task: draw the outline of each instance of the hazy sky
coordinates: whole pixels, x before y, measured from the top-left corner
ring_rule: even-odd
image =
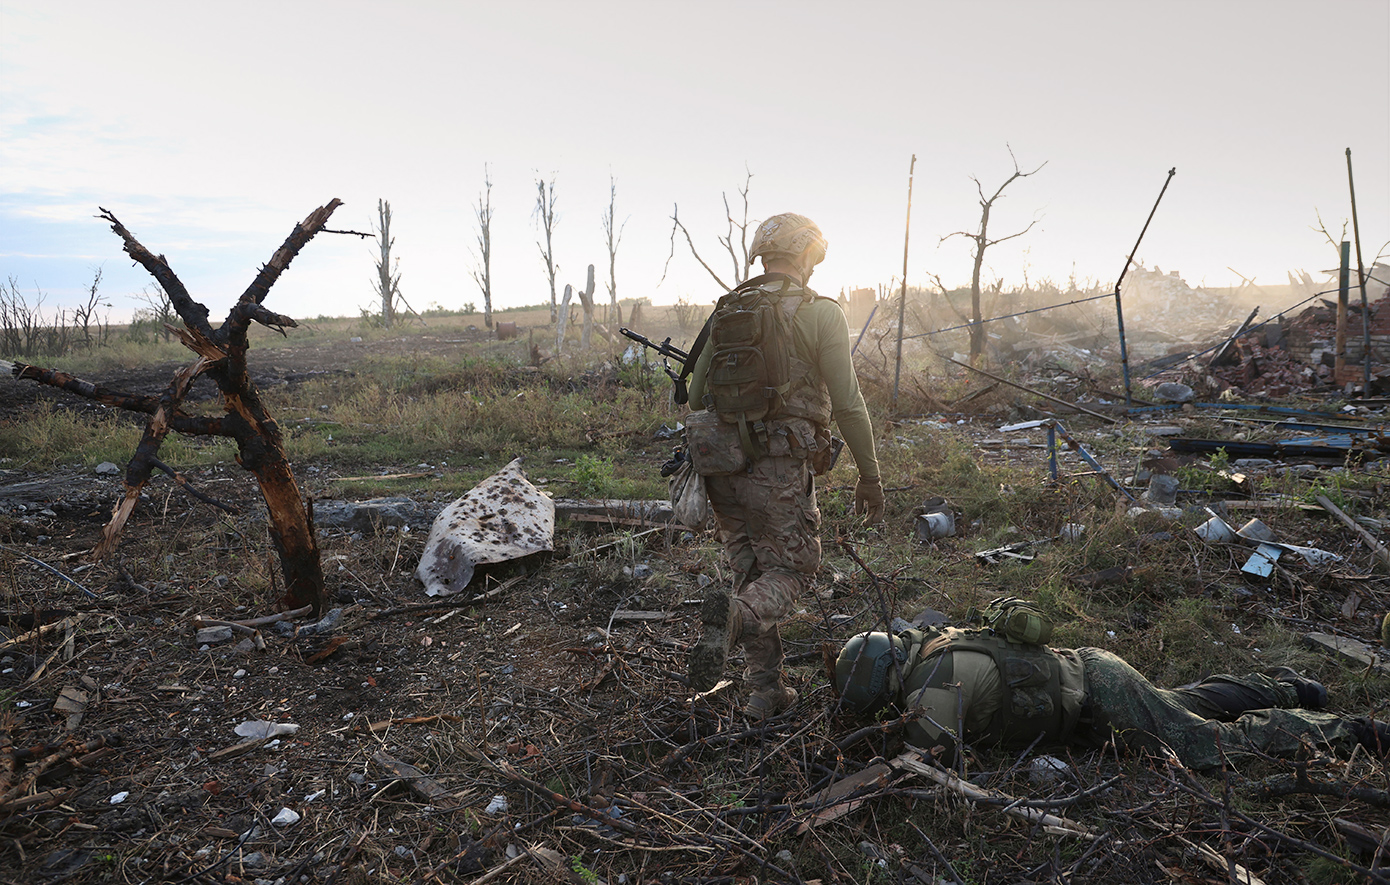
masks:
[[[832,3],[494,2],[0,2],[0,275],[66,304],[104,267],[103,290],[123,312],[150,278],[121,254],[119,240],[93,215],[106,206],[151,250],[165,255],[192,293],[221,315],[299,219],[334,196],[345,201],[330,226],[369,231],[379,196],[391,201],[403,292],[416,308],[482,301],[469,275],[476,229],[472,208],[491,166],[496,306],[548,301],[533,217],[537,175],[557,179],[559,282],[582,285],[586,264],[597,264],[602,294],[608,263],[601,222],[613,176],[624,233],[618,257],[618,295],[707,302],[721,294],[681,244],[662,284],[675,203],[707,260],[719,259],[723,190],[733,197],[750,169],[752,217],[795,210],[819,222],[831,247],[812,284],[825,295],[901,275],[908,161],[917,154],[909,282],[968,282],[969,242],[941,237],[979,224],[974,175],[992,192],[1013,170],[1008,147],[1035,176],[1014,182],[993,212],[990,232],[1005,236],[1039,219],[1032,233],[987,252],[987,279],[1115,279],[1171,167],[1178,169],[1139,253],[1144,262],[1214,286],[1238,282],[1227,266],[1260,282],[1284,283],[1287,268],[1328,269],[1336,254],[1314,227],[1317,210],[1335,232],[1350,215],[1344,149],[1353,149],[1363,247],[1368,261],[1390,236],[1390,0],[1209,0]],[[371,244],[355,238],[320,235],[271,292],[269,306],[293,316],[352,314],[373,303]]]

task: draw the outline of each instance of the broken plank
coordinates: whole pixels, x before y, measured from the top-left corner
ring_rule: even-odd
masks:
[[[665,620],[673,616],[673,612],[663,611],[648,611],[626,610],[619,609],[614,611],[611,616],[612,621],[660,621]]]
[[[801,822],[796,830],[797,836],[823,823],[837,819],[857,809],[873,797],[867,796],[841,801],[844,797],[871,787],[881,788],[894,778],[894,771],[886,763],[879,763],[868,767],[831,785],[812,798],[811,806],[818,809],[810,818]]]
[[[1324,633],[1315,632],[1306,634],[1304,639],[1310,644],[1349,659],[1368,669],[1375,670],[1384,675],[1390,675],[1390,653],[1383,649],[1379,649],[1358,640]]]
[[[596,499],[592,500],[570,499],[555,499],[556,515],[582,521],[608,521],[619,522],[630,520],[655,524],[662,524],[674,521],[673,509],[670,501],[658,499],[635,500],[617,499]]]

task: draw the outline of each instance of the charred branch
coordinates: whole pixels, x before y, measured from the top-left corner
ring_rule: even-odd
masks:
[[[242,303],[261,304],[270,288],[302,248],[316,234],[324,228],[329,217],[342,203],[337,199],[332,199],[325,205],[311,212],[302,223],[297,225],[281,246],[261,269],[256,278],[238,300]]]
[[[191,497],[232,513],[235,509],[195,489],[188,479],[158,457],[159,448],[169,432],[232,437],[238,444],[237,462],[256,476],[269,512],[271,538],[280,559],[287,592],[279,604],[284,608],[310,607],[317,615],[326,597],[311,508],[305,506],[284,453],[282,435],[251,382],[246,366],[247,330],[253,321],[282,332],[296,322],[260,305],[273,284],[307,242],[322,229],[341,201],[334,199],[310,213],[271,256],[217,331],[209,325],[207,308],[193,299],[165,260],[145,247],[104,207],[100,215],[123,240],[124,250],[155,277],[186,326],[172,329],[199,359],[179,371],[160,398],[124,394],[61,372],[15,363],[13,375],[59,388],[102,404],[150,415],[146,428],[125,473],[125,494],[115,507],[93,556],[98,558],[114,550],[153,470],[165,471]],[[194,378],[205,373],[221,391],[226,414],[220,418],[189,416],[180,409]]]
[[[192,298],[185,287],[169,266],[163,255],[156,256],[140,243],[111,212],[99,206],[100,213],[98,217],[110,223],[112,230],[123,239],[123,250],[151,273],[169,298],[174,308],[187,325],[198,329],[208,336],[213,335],[208,320],[209,311],[206,307]]]

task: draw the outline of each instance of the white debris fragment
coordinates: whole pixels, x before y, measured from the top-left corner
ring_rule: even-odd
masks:
[[[123,803],[130,795],[128,791],[121,791],[112,795],[109,800],[109,804],[115,805]]]
[[[283,808],[273,817],[271,822],[274,826],[282,828],[290,826],[296,823],[301,819],[301,815],[294,811],[288,808]]]
[[[236,726],[235,733],[243,738],[254,739],[271,738],[286,735],[293,735],[299,731],[300,726],[292,723],[274,723],[262,720],[247,720]]]
[[[508,809],[508,804],[505,796],[498,794],[493,797],[485,809],[485,813],[492,814],[506,813]]]

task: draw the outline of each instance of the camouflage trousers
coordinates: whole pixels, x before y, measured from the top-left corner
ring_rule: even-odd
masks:
[[[748,681],[755,690],[771,687],[779,681],[783,656],[778,624],[792,608],[821,562],[821,546],[818,534],[822,517],[816,503],[813,478],[806,460],[790,456],[767,456],[754,463],[747,472],[729,476],[707,476],[707,493],[728,564],[732,573],[743,624],[742,641],[744,646]]]
[[[1087,698],[1094,720],[1090,732],[1099,739],[1113,734],[1123,746],[1159,755],[1166,746],[1184,765],[1197,770],[1209,770],[1260,755],[1294,757],[1304,742],[1349,751],[1358,741],[1342,716],[1300,709],[1295,687],[1258,673],[1243,677],[1215,676],[1189,688],[1158,689],[1126,662],[1110,652],[1093,648],[1076,649],[1084,664]]]

